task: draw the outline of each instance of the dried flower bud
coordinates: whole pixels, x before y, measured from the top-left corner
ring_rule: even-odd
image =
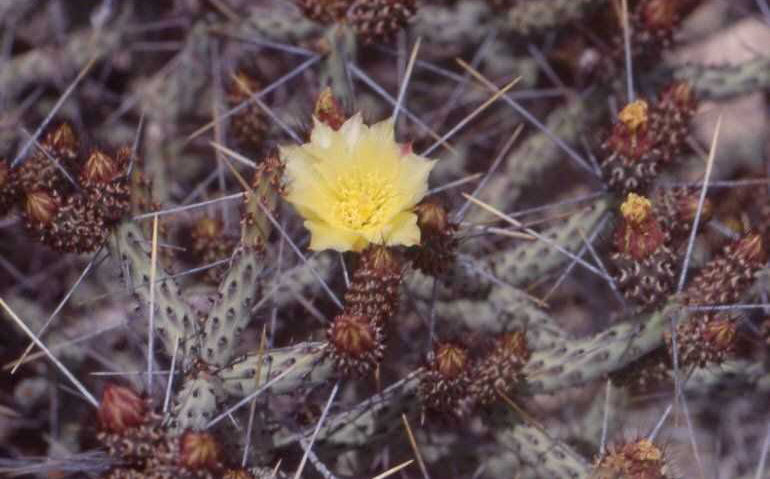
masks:
[[[45,224],[52,222],[60,206],[57,195],[41,190],[25,194],[24,206],[26,215],[30,220],[38,223]]]
[[[343,313],[335,317],[327,332],[327,336],[330,347],[329,352],[338,371],[343,375],[355,375],[364,376],[368,374],[381,362],[384,352],[384,336],[381,328],[372,319],[357,315]]]
[[[145,400],[129,388],[113,384],[108,384],[104,390],[98,413],[101,424],[104,429],[114,432],[123,432],[128,429],[136,427],[144,423],[147,417],[147,406]]]
[[[498,391],[507,394],[511,393],[523,378],[522,370],[530,356],[525,333],[521,331],[514,331],[502,334],[497,338],[495,348],[473,368],[473,381],[471,389],[474,396],[482,404],[489,404],[495,402],[498,398]]]
[[[458,344],[445,342],[437,344],[429,355],[426,370],[420,378],[418,389],[418,395],[425,410],[442,414],[449,414],[459,418],[465,417],[475,404],[476,398],[471,389],[470,361],[467,349]]]
[[[627,255],[636,260],[642,260],[658,250],[666,240],[666,235],[652,212],[652,205],[648,199],[631,192],[620,208],[623,220],[615,235],[615,243],[616,251]]]
[[[468,353],[466,349],[456,344],[450,343],[442,343],[437,346],[435,350],[434,369],[446,378],[456,378],[464,371],[468,364]]]
[[[327,87],[320,92],[315,106],[314,115],[320,121],[330,126],[333,130],[338,130],[347,119],[343,109],[334,96],[330,87]]]
[[[82,170],[81,175],[82,180],[87,182],[102,183],[104,184],[113,181],[119,173],[117,162],[107,154],[99,150],[94,150],[89,156]]]
[[[427,200],[415,206],[415,212],[418,218],[418,225],[423,233],[431,232],[436,234],[445,232],[449,226],[449,221],[448,214],[445,208],[436,201]]]
[[[619,447],[610,448],[609,452],[600,458],[591,476],[598,478],[612,478],[621,477],[625,479],[669,479],[668,468],[665,462],[662,451],[654,444],[645,438]]]
[[[336,316],[329,330],[329,341],[334,346],[336,351],[352,356],[356,358],[360,358],[375,349],[376,343],[376,337],[375,328],[365,317],[352,315],[341,314]]]
[[[192,470],[216,470],[220,465],[220,446],[214,437],[210,434],[203,432],[196,432],[188,431],[183,434],[180,439],[180,461],[182,466]]]
[[[78,157],[79,141],[72,128],[68,123],[62,123],[46,135],[41,143],[46,147],[56,159],[73,160]]]

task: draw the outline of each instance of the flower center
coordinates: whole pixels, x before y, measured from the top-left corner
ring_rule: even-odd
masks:
[[[334,214],[343,225],[354,230],[360,230],[380,226],[387,222],[388,204],[395,195],[394,187],[386,179],[372,172],[358,172],[354,171],[338,178],[335,190],[337,201],[334,207]]]

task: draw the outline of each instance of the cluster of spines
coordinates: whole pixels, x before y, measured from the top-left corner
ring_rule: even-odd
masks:
[[[682,299],[683,304],[693,307],[725,306],[736,303],[754,281],[756,273],[765,265],[767,257],[761,237],[755,234],[750,234],[725,246],[722,253],[706,265],[693,280],[684,293]],[[701,367],[714,364],[720,364],[736,350],[737,322],[733,312],[718,311],[696,311],[687,318],[679,321],[676,328],[677,350],[681,365]],[[665,338],[669,349],[673,354],[673,335],[669,334]]]
[[[127,213],[131,206],[131,196],[127,171],[131,162],[131,149],[123,148],[112,155],[98,149],[94,149],[87,155],[81,155],[79,140],[70,126],[64,123],[49,131],[38,146],[17,168],[10,168],[4,161],[0,166],[0,205],[5,213],[15,206],[20,207],[26,229],[34,237],[57,251],[82,253],[94,251],[101,246],[109,233],[109,228]]]
[[[523,369],[530,356],[525,334],[519,330],[498,335],[484,353],[475,355],[463,344],[457,341],[437,343],[428,356],[425,371],[420,377],[418,392],[423,408],[426,412],[463,418],[479,407],[487,406],[499,400],[502,395],[512,395],[524,379]]]
[[[421,232],[420,244],[408,249],[407,256],[415,268],[430,276],[439,276],[445,274],[452,266],[454,262],[458,245],[457,231],[458,225],[450,221],[448,212],[436,199],[429,199],[416,206],[417,222]]]
[[[682,153],[686,147],[686,138],[696,106],[694,95],[690,86],[684,83],[675,83],[664,90],[659,97],[658,101],[651,105],[646,100],[640,99],[627,104],[618,114],[618,122],[614,125],[611,133],[601,146],[607,155],[602,165],[602,171],[610,188],[623,194],[630,192],[644,192],[657,177],[662,168],[670,163]]]
[[[345,375],[356,374],[361,376],[369,373],[381,362],[384,352],[384,329],[388,320],[396,313],[398,306],[399,287],[402,276],[402,267],[394,252],[386,247],[377,245],[372,245],[362,252],[345,296],[343,311],[335,317],[327,331],[327,339],[329,343],[329,352],[338,370]]]
[[[127,387],[111,384],[105,387],[98,411],[100,430],[97,437],[107,451],[113,465],[102,477],[108,479],[212,479],[221,477],[235,479],[256,479],[255,475],[246,469],[227,466],[221,445],[213,435],[206,432],[186,431],[179,435],[173,435],[163,423],[162,416],[152,412],[149,402]]]
[[[312,20],[325,24],[334,23],[348,23],[363,43],[369,43],[389,40],[408,23],[415,14],[417,9],[416,0],[296,0],[298,5],[305,15]]]
[[[590,477],[594,479],[613,479],[617,478],[630,479],[672,479],[671,467],[667,464],[663,452],[658,446],[648,439],[641,439],[620,445],[610,447],[606,453],[598,458]]]
[[[678,257],[670,247],[670,239],[653,209],[652,203],[645,197],[630,193],[620,208],[621,216],[620,222],[614,234],[614,249],[610,256],[614,278],[620,291],[626,299],[643,307],[658,305],[668,297],[673,290]]]

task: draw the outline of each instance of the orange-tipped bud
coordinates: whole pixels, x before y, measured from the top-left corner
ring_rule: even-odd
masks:
[[[147,406],[145,401],[139,395],[129,388],[113,384],[110,384],[105,387],[99,409],[98,414],[102,427],[107,430],[114,432],[123,432],[131,428],[136,427],[144,423],[147,417]]]
[[[84,166],[81,174],[83,179],[88,182],[93,182],[105,184],[111,182],[119,174],[117,162],[109,155],[99,150],[94,150],[89,156]]]
[[[334,320],[329,330],[328,335],[329,342],[333,345],[337,353],[351,356],[355,358],[360,358],[369,353],[373,352],[377,346],[376,327],[366,317],[347,314],[339,314]]]
[[[59,208],[59,203],[56,196],[41,190],[26,194],[24,207],[27,217],[32,220],[44,224],[48,224],[53,220]]]
[[[466,349],[459,345],[451,343],[440,343],[435,350],[435,358],[434,367],[444,378],[454,378],[462,374],[468,364],[468,353]]]
[[[180,460],[182,465],[187,468],[193,470],[213,470],[219,468],[221,450],[219,445],[215,438],[210,434],[202,432],[196,432],[188,431],[181,436],[180,443]]]

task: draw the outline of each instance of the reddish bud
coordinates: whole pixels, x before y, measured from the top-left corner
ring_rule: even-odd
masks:
[[[630,193],[625,201],[621,206],[622,222],[615,235],[615,247],[617,251],[625,253],[637,260],[641,260],[658,250],[665,240],[665,235],[659,223],[653,214],[651,202],[645,197]]]
[[[122,432],[128,429],[141,425],[145,420],[147,416],[147,406],[145,401],[137,394],[129,388],[113,384],[110,384],[105,387],[98,412],[99,418],[103,428],[115,432]]]
[[[99,150],[94,150],[89,156],[83,168],[81,175],[84,180],[99,183],[110,183],[118,174],[118,169],[117,162],[111,157],[105,153]]]
[[[56,196],[45,191],[41,190],[25,194],[25,212],[28,218],[39,223],[48,224],[53,220],[59,208],[59,203]]]
[[[51,150],[57,156],[68,159],[76,159],[78,152],[79,142],[71,126],[67,123],[62,123],[55,129],[46,135],[42,143]]]
[[[437,345],[434,351],[435,358],[434,361],[434,367],[444,378],[454,378],[459,376],[465,369],[468,364],[468,353],[466,349],[459,345],[451,343],[442,343]]]
[[[341,314],[336,316],[328,332],[328,338],[330,342],[335,348],[338,354],[343,354],[357,358],[359,358],[375,350],[377,341],[375,327],[368,319],[362,316],[346,314]]]
[[[193,470],[201,470],[199,469],[213,470],[219,467],[220,459],[220,447],[218,443],[212,435],[204,432],[196,432],[188,431],[181,436],[180,443],[180,460],[182,465],[187,468]]]

